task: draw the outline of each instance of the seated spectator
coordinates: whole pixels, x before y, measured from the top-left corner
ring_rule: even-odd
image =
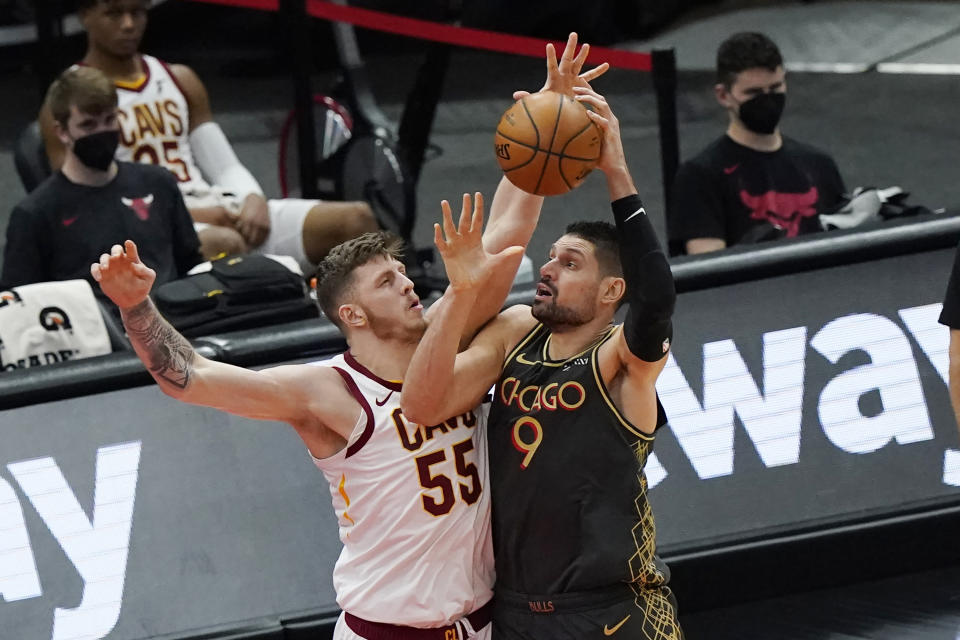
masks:
[[[82,63],[102,70],[115,84],[119,95],[121,138],[119,159],[163,165],[176,175],[201,239],[203,255],[208,259],[222,252],[233,253],[258,252],[292,256],[308,274],[333,246],[379,227],[367,202],[327,202],[296,199],[266,200],[258,182],[240,162],[222,130],[213,119],[206,88],[196,74],[185,65],[169,65],[137,51],[147,23],[148,0],[79,0],[76,7],[87,34],[88,48]],[[51,116],[41,111],[40,122],[52,167],[59,167],[63,152],[59,138],[53,134]]]
[[[196,233],[173,174],[160,167],[115,161],[115,153],[120,137],[116,91],[112,83],[102,72],[90,67],[75,66],[63,72],[48,90],[44,108],[52,115],[54,132],[64,151],[60,168],[14,208],[7,229],[0,290],[37,282],[84,279],[93,284],[89,263],[127,238],[134,239],[143,254],[151,256],[151,265],[157,272],[156,286],[185,276],[191,268],[202,261]],[[93,290],[107,301],[96,285]]]
[[[717,83],[714,88],[717,101],[729,114],[729,125],[725,134],[692,159],[682,164],[675,179],[671,210],[667,222],[671,254],[695,254],[718,250],[731,245],[789,236],[821,230],[817,214],[832,212],[843,203],[844,184],[834,160],[826,153],[780,134],[779,123],[785,104],[787,86],[782,58],[777,46],[767,37],[758,33],[737,33],[720,44],[717,56]]]

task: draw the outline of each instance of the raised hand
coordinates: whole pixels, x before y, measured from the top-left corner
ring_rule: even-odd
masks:
[[[140,260],[137,248],[133,241],[126,240],[123,247],[114,244],[109,254],[102,254],[98,262],[91,265],[91,274],[100,285],[102,291],[121,309],[129,309],[143,302],[147,297],[156,278],[155,271],[143,264]]]
[[[546,47],[547,78],[541,91],[553,91],[574,97],[574,87],[580,86],[589,88],[589,82],[602,75],[609,69],[609,64],[605,62],[585,72],[581,72],[590,50],[590,44],[584,44],[577,53],[578,36],[576,32],[570,32],[563,54],[558,62],[554,45],[549,42]],[[516,91],[513,96],[517,101],[531,93],[526,91]]]
[[[492,271],[504,261],[522,252],[523,248],[519,246],[511,246],[495,254],[490,254],[484,249],[482,240],[483,218],[483,197],[478,191],[474,197],[472,205],[470,195],[464,193],[459,223],[455,227],[449,202],[445,200],[440,203],[443,215],[442,224],[434,224],[434,241],[443,260],[451,288],[456,289],[469,289],[483,285]]]
[[[576,100],[589,106],[593,109],[588,111],[588,115],[600,128],[604,135],[601,153],[597,163],[597,168],[605,172],[626,168],[626,162],[621,137],[619,121],[604,97],[588,87],[575,87]]]

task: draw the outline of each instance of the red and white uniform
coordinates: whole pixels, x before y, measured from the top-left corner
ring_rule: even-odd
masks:
[[[344,450],[326,459],[313,459],[328,481],[344,547],[332,575],[339,605],[344,611],[369,621],[416,627],[439,627],[451,624],[487,603],[492,597],[494,567],[491,541],[486,429],[489,403],[437,426],[425,427],[405,420],[400,409],[401,383],[383,380],[362,366],[348,352],[316,365],[335,367],[364,410]]]
[[[141,55],[143,77],[135,83],[117,82],[121,143],[116,154],[119,160],[164,165],[176,175],[183,193],[204,192],[209,191],[210,186],[204,179],[194,160],[189,141],[189,111],[187,101],[172,73],[164,63],[150,55]]]
[[[243,204],[241,198],[222,186],[207,183],[191,149],[189,108],[185,95],[171,71],[165,63],[152,56],[141,54],[142,77],[134,83],[114,82],[117,89],[121,140],[116,156],[119,160],[158,164],[166,167],[177,176],[187,208],[222,206],[237,216]],[[268,200],[271,230],[265,242],[253,251],[259,253],[293,256],[305,274],[315,267],[307,260],[302,237],[304,222],[309,212],[320,201],[289,198]],[[197,231],[204,229],[205,223],[195,223]]]

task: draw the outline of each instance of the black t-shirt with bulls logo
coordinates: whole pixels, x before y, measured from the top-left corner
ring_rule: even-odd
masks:
[[[675,179],[672,204],[668,225],[671,254],[685,253],[685,241],[696,238],[719,238],[725,240],[728,246],[781,237],[790,237],[821,230],[816,215],[834,211],[842,204],[845,188],[836,164],[829,155],[810,146],[784,136],[781,148],[774,152],[760,152],[741,145],[724,135],[692,159],[682,164]]]
[[[157,272],[156,286],[181,277],[202,260],[197,236],[173,174],[163,167],[120,162],[117,176],[105,186],[93,187],[73,183],[61,172],[56,172],[13,209],[7,230],[0,290],[36,282],[81,279],[89,280],[97,297],[106,300],[90,273],[90,265],[115,245],[129,238],[136,243],[143,262]]]

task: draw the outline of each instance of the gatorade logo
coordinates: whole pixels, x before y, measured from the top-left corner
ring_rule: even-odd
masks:
[[[43,308],[39,315],[39,321],[42,326],[49,331],[68,330],[72,330],[72,325],[66,312],[58,307],[51,306]]]

